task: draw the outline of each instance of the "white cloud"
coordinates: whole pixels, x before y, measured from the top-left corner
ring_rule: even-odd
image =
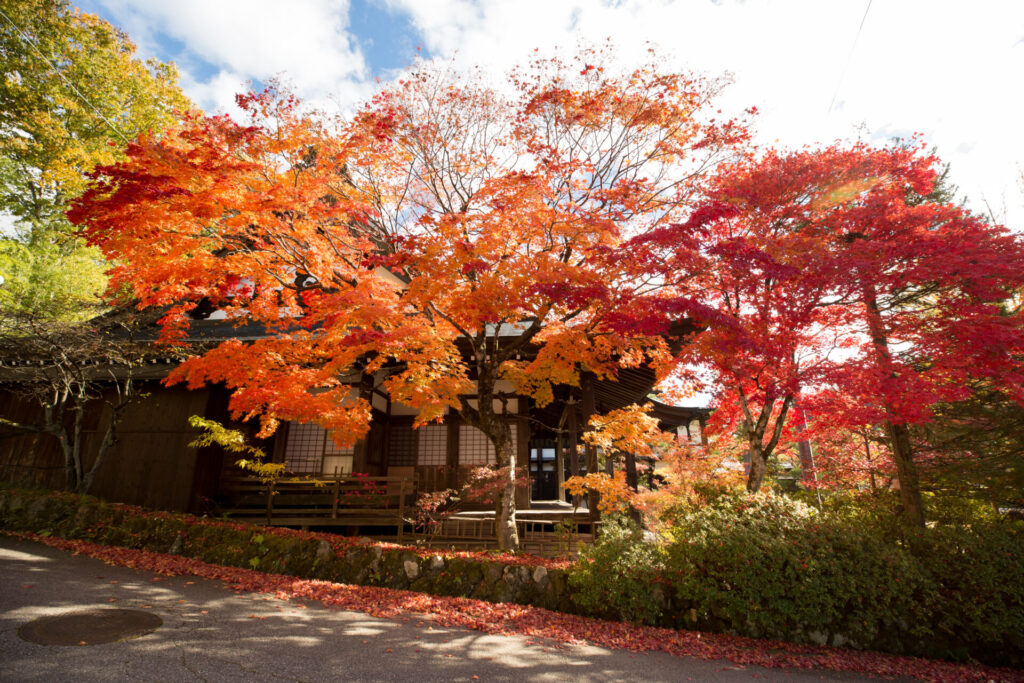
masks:
[[[379,0],[391,10],[408,13],[429,53],[462,67],[480,65],[498,75],[529,58],[536,47],[544,54],[559,48],[572,50],[580,39],[598,42],[611,37],[624,61],[640,61],[650,42],[658,46],[667,68],[693,70],[715,76],[731,71],[736,77],[720,103],[728,112],[754,105],[762,112],[757,125],[760,142],[790,147],[856,137],[861,126],[872,141],[882,143],[892,135],[919,132],[953,165],[953,177],[978,211],[984,209],[983,197],[996,206],[1005,202],[1010,226],[1024,230],[1024,198],[1018,180],[1024,160],[1024,87],[1024,3],[995,0],[913,0],[873,2],[861,33],[857,32],[868,0],[822,2],[818,0],[678,1],[662,0]],[[305,98],[350,108],[374,90],[367,65],[348,23],[349,0],[99,0],[139,44],[144,54],[154,54],[159,31],[184,44],[179,63],[187,92],[206,108],[233,111],[233,95],[247,79],[264,79],[284,71]],[[199,56],[218,70],[215,74],[196,75]]]
[[[857,126],[865,126],[872,140],[881,143],[893,134],[921,133],[953,167],[953,176],[976,210],[984,210],[983,197],[998,204],[1005,198],[1009,225],[1024,230],[1024,198],[1018,181],[1024,161],[1024,126],[1020,122],[1024,96],[1024,3],[935,1],[874,2],[858,35],[867,2],[823,2],[819,0],[690,2],[625,0],[618,2],[532,0],[467,2],[463,0],[389,0],[389,4],[411,14],[430,53],[455,60],[459,65],[487,64],[501,70],[528,57],[533,48],[572,47],[580,36],[598,42],[610,36],[625,59],[639,59],[649,40],[659,46],[669,68],[686,68],[714,75],[731,72],[736,78],[721,103],[732,112],[754,104],[762,112],[758,125],[760,142],[794,146],[857,137]]]
[[[349,0],[305,0],[290,2],[266,0],[100,0],[116,22],[128,31],[145,53],[159,53],[160,33],[180,42],[184,48],[177,59],[186,92],[205,108],[234,112],[234,96],[250,80],[266,80],[283,72],[305,98],[317,101],[349,98],[362,94],[369,75],[365,59],[348,30]],[[200,59],[218,70],[213,74],[201,74]]]

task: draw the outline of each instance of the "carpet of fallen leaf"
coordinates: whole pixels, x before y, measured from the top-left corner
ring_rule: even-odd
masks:
[[[588,643],[598,647],[626,649],[633,652],[660,651],[673,655],[711,660],[728,660],[738,664],[777,668],[835,670],[889,678],[910,677],[925,681],[991,681],[1024,682],[1024,671],[994,668],[861,651],[760,640],[734,636],[640,626],[587,618],[528,606],[492,603],[468,598],[442,597],[402,590],[332,583],[209,564],[186,557],[1,530],[0,533],[102,560],[108,564],[138,569],[168,576],[191,576],[222,581],[236,592],[269,593],[282,600],[316,600],[329,607],[363,612],[372,616],[388,618],[418,614],[427,616],[433,625],[465,627],[492,634],[522,635],[572,644]]]

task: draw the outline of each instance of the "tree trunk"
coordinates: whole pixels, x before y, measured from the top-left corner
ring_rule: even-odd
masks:
[[[762,485],[767,472],[767,468],[768,456],[759,444],[751,442],[748,450],[750,457],[750,468],[746,487],[748,492],[755,493],[759,490]]]
[[[77,477],[75,462],[72,444],[65,429],[61,425],[58,431],[53,432],[60,444],[64,457],[65,479],[66,490],[77,491],[79,481]]]
[[[913,461],[913,453],[907,426],[887,419],[884,424],[888,436],[900,486],[900,496],[904,509],[904,521],[908,526],[924,527],[924,509],[916,467]],[[868,326],[876,356],[876,361],[891,378],[896,376],[891,357],[885,326],[881,316],[874,287],[869,284],[863,287],[862,295],[867,317]],[[889,402],[885,402],[884,407],[889,416],[896,414]]]
[[[112,445],[114,440],[114,427],[116,416],[112,415],[111,420],[105,431],[97,452],[96,458],[92,466],[79,483],[77,491],[80,493],[88,493],[91,489],[96,476],[102,464],[109,449]]]
[[[907,525],[923,528],[925,524],[923,504],[917,470],[913,459],[908,426],[885,421],[885,426],[892,448],[892,453],[896,466],[900,489],[900,497],[903,508],[904,521]]]
[[[504,415],[498,415],[494,412],[495,382],[494,376],[483,365],[478,365],[477,394],[477,407],[474,409],[463,400],[463,418],[469,424],[481,430],[494,447],[498,470],[501,474],[503,485],[497,496],[495,512],[496,536],[499,549],[509,551],[518,551],[520,546],[516,522],[515,488],[516,474],[516,453],[512,446],[511,428]]]
[[[766,400],[755,423],[746,397],[741,387],[738,392],[744,416],[742,427],[747,439],[750,462],[747,484],[747,490],[752,493],[756,493],[762,485],[767,472],[767,464],[775,449],[781,436],[788,411],[794,400],[792,395],[785,395],[771,432],[771,437],[766,445],[763,439],[771,421],[775,400]]]
[[[866,430],[863,436],[865,447],[866,460],[868,462],[870,482],[872,493],[877,493],[878,489],[871,453],[869,441]]]
[[[499,549],[510,551],[519,551],[520,541],[516,521],[515,492],[516,468],[515,455],[511,448],[511,439],[505,441],[508,453],[504,458],[498,457],[499,470],[503,476],[505,485],[499,493],[496,508],[496,533]],[[502,464],[503,460],[507,464]]]
[[[130,382],[125,388],[120,400],[116,405],[111,405],[110,419],[98,448],[95,461],[80,483],[79,488],[79,493],[88,493],[91,489],[96,476],[116,438],[116,428],[123,412],[130,400],[131,394],[131,387]]]
[[[75,401],[73,430],[71,438],[71,444],[72,457],[75,473],[75,486],[72,490],[81,492],[84,481],[84,468],[82,460],[82,431],[84,419],[84,400],[80,397]]]

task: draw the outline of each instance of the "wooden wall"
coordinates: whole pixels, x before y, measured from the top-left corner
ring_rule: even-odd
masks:
[[[26,434],[5,428],[0,433],[0,480],[23,487],[56,489],[63,488],[65,481],[63,456],[57,440],[48,435]],[[39,407],[8,391],[0,391],[0,417],[21,423],[34,423],[43,414]],[[97,415],[91,410],[86,427],[95,422]]]
[[[117,439],[98,473],[91,493],[107,500],[135,504],[151,508],[173,510],[201,510],[204,489],[209,487],[208,472],[213,466],[219,472],[220,462],[218,449],[203,449],[202,454],[187,445],[195,438],[195,431],[186,423],[189,416],[217,412],[211,404],[211,390],[190,391],[182,387],[166,388],[154,383],[137,387],[141,396],[125,410],[117,430]],[[14,435],[9,431],[0,436],[0,480],[23,486],[46,488],[64,488],[63,455],[55,438],[47,435]],[[93,402],[88,408],[83,441],[84,462],[86,469],[92,466],[102,433],[110,418],[109,409],[100,402]],[[39,414],[39,408],[9,392],[0,392],[0,415],[14,420],[31,421]]]

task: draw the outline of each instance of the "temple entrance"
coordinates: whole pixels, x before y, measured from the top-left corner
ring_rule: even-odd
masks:
[[[556,462],[556,441],[552,439],[535,439],[530,442],[529,470],[532,483],[532,500],[554,500],[559,498],[557,475],[555,466]]]

